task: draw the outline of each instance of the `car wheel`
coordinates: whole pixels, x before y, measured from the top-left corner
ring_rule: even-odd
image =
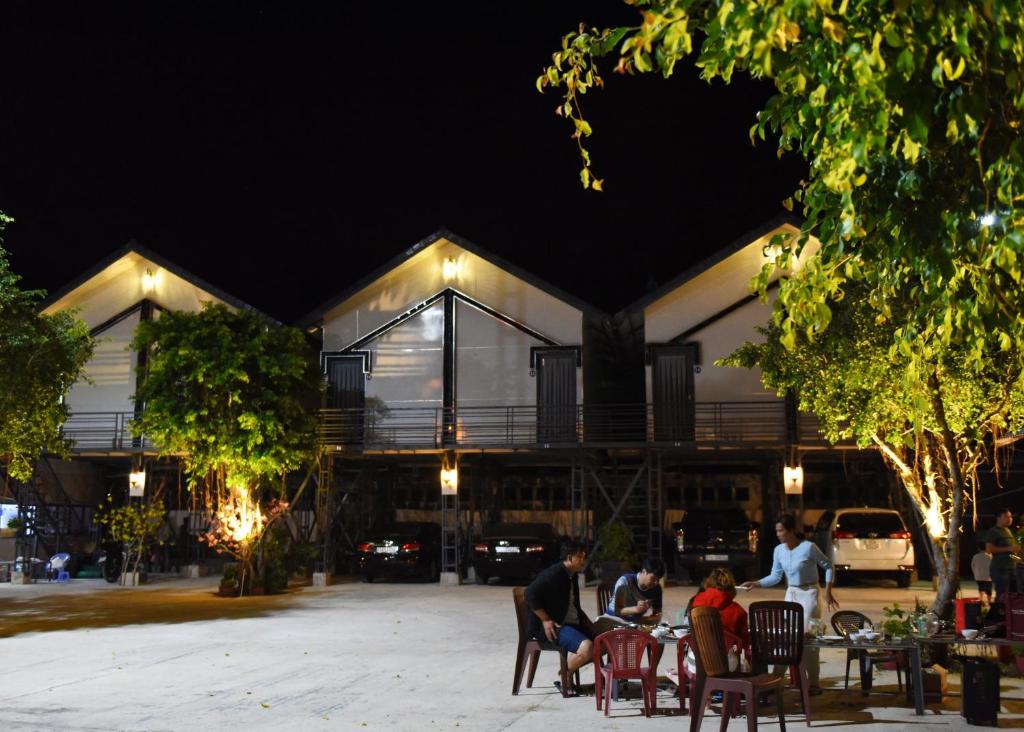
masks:
[[[438,582],[440,578],[440,574],[436,560],[430,562],[430,564],[426,576],[426,580],[429,582]]]
[[[487,585],[490,579],[489,575],[477,572],[475,578],[476,584],[481,585]]]
[[[897,585],[901,588],[906,588],[910,587],[912,576],[910,572],[899,572],[896,576]]]
[[[368,573],[364,574],[363,574],[361,578],[364,583],[372,583],[374,578],[372,574]]]

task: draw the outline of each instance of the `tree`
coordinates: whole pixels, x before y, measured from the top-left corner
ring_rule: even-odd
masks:
[[[0,246],[0,458],[6,465],[9,476],[22,481],[31,480],[36,459],[44,451],[66,456],[69,443],[60,435],[60,428],[70,414],[64,400],[69,389],[81,376],[86,363],[93,353],[93,342],[86,325],[71,312],[43,315],[37,311],[44,294],[41,290],[22,290],[18,285],[20,277],[11,271],[6,252]],[[11,219],[0,213],[0,235]]]
[[[144,412],[132,427],[139,434],[147,434],[165,453],[180,454],[190,486],[199,488],[206,508],[216,512],[214,533],[223,533],[231,540],[231,553],[251,565],[253,552],[269,521],[256,491],[261,483],[295,469],[315,455],[316,420],[308,407],[318,402],[319,376],[308,353],[304,335],[296,329],[278,326],[249,311],[233,311],[223,305],[207,303],[199,313],[165,312],[158,320],[142,323],[137,330],[132,347],[151,353],[145,368],[141,371],[136,398],[144,403]]]
[[[149,543],[155,539],[158,531],[165,520],[165,509],[162,500],[156,500],[149,503],[130,503],[124,506],[114,507],[112,498],[108,497],[105,503],[101,505],[96,520],[105,526],[110,539],[123,545],[124,556],[121,568],[120,584],[124,585],[127,574],[137,575],[139,566],[146,553]]]
[[[915,435],[934,434],[936,451],[912,454],[925,485],[940,485],[938,510],[919,499],[912,482],[903,481],[921,513],[942,524],[944,564],[953,567],[957,561],[956,530],[976,478],[957,453],[959,431],[944,408],[953,385],[986,380],[996,354],[1008,377],[1019,379],[1024,355],[1024,312],[1017,304],[1022,301],[1024,150],[1020,130],[1024,99],[1024,6],[1020,0],[912,2],[908,0],[763,0],[635,0],[641,16],[636,26],[598,30],[584,27],[566,36],[537,87],[559,86],[565,95],[558,111],[572,122],[584,165],[581,175],[584,186],[601,188],[582,141],[592,133],[579,105],[584,92],[603,84],[599,65],[603,56],[616,58],[616,70],[627,74],[658,71],[667,77],[700,44],[696,64],[705,79],[729,81],[735,72],[772,82],[775,91],[751,129],[751,139],[777,134],[779,155],[795,151],[806,159],[810,174],[786,205],[800,205],[805,218],[800,237],[776,240],[777,253],[755,282],[763,297],[775,268],[789,269],[813,235],[821,245],[795,276],[783,278],[774,307],[772,328],[779,343],[790,353],[827,333],[837,309],[855,291],[868,310],[862,325],[881,328],[886,338],[873,341],[906,396],[904,417]],[[991,403],[997,414],[972,410],[982,420],[965,431],[980,455],[995,431],[1021,427],[1009,403]],[[888,435],[890,424],[877,413],[847,414],[861,425],[877,417],[876,431]],[[835,373],[844,367],[835,354],[827,372]],[[944,608],[951,596],[945,586],[936,603]]]

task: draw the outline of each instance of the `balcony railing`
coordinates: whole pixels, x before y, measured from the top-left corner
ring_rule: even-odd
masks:
[[[130,424],[135,417],[134,412],[79,412],[71,415],[61,428],[62,436],[73,441],[72,449],[76,451],[110,451],[117,452],[144,449],[153,449],[155,445],[146,437],[133,437]]]
[[[324,409],[320,411],[319,439],[323,445],[375,451],[457,449],[518,449],[584,446],[641,446],[649,444],[671,446],[759,448],[781,447],[787,444],[786,418],[784,402],[697,402],[692,412],[653,404],[582,405],[566,408],[523,406],[440,408],[398,408]],[[72,449],[79,452],[120,452],[157,447],[148,437],[133,437],[130,428],[133,412],[86,412],[72,414],[62,429],[63,436],[74,441]],[[817,421],[812,415],[799,413],[794,438],[803,446],[826,447],[817,427]]]
[[[565,408],[527,406],[439,408],[325,409],[320,412],[320,440],[326,445],[377,450],[532,448],[581,446],[643,445],[647,444],[706,447],[771,447],[787,445],[785,405],[781,402],[697,402],[691,415],[680,409],[649,404],[617,405],[581,405]],[[817,425],[803,425],[810,415],[798,415],[798,434],[810,438]]]

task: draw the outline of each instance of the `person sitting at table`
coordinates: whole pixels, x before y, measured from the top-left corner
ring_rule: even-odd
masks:
[[[821,619],[820,592],[818,581],[818,567],[825,571],[825,589],[824,598],[829,610],[840,607],[832,592],[834,569],[832,563],[817,546],[796,532],[796,521],[792,515],[783,515],[776,523],[776,535],[780,543],[774,548],[772,572],[758,581],[744,582],[742,587],[749,590],[778,584],[785,576],[787,582],[786,601],[800,604],[804,609],[805,632],[809,630],[812,619]],[[818,649],[806,648],[801,665],[807,672],[810,684],[810,695],[820,694],[819,678],[820,670]]]
[[[704,589],[694,597],[692,603],[692,607],[716,607],[720,612],[723,629],[739,638],[742,648],[738,649],[728,648],[729,671],[736,671],[739,666],[739,655],[737,651],[741,651],[749,658],[750,638],[746,610],[735,601],[736,591],[735,578],[728,568],[714,568],[704,581],[703,585]],[[691,675],[696,675],[696,664],[690,650],[685,661]]]
[[[593,660],[593,631],[591,623],[580,604],[577,577],[585,566],[587,554],[585,547],[578,541],[568,541],[561,547],[561,561],[540,572],[524,592],[531,611],[529,633],[531,637],[557,643],[568,652],[568,665],[570,678],[582,667]],[[580,690],[574,688],[565,690],[565,696],[578,696]]]
[[[665,563],[661,559],[650,558],[643,561],[640,572],[623,574],[617,581],[610,595],[609,603],[605,611],[605,615],[620,618],[628,621],[655,624],[661,621],[663,602],[661,582],[666,573]]]

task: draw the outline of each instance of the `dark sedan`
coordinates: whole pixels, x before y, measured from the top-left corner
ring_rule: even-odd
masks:
[[[486,584],[491,577],[496,576],[512,579],[529,579],[559,559],[560,539],[550,524],[536,523],[509,523],[495,525],[484,530],[481,540],[475,544],[473,564],[477,583]]]
[[[371,531],[369,540],[357,545],[358,568],[363,581],[372,582],[375,578],[384,576],[401,577],[415,576],[428,581],[437,581],[439,577],[441,554],[441,529],[438,524],[426,522],[402,522]]]

